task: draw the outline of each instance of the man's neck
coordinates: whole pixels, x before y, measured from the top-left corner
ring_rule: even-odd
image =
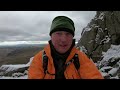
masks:
[[[51,53],[54,58],[53,54],[54,55],[57,55],[63,57],[69,57],[67,56],[71,53],[70,52],[75,45],[75,40],[74,38],[71,46],[70,49],[66,52],[62,54],[56,51],[56,50],[53,45],[51,39],[49,42],[51,49]]]

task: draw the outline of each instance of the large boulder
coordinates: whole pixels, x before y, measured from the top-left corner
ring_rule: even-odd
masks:
[[[120,43],[120,11],[97,11],[95,16],[91,21],[83,30],[81,34],[81,37],[79,41],[78,42],[77,46],[82,49],[84,46],[84,51],[86,51],[85,53],[87,54],[89,58],[92,58],[94,62],[96,62],[102,59],[102,52],[105,52],[110,48],[111,44],[114,45],[119,45]]]
[[[18,77],[22,76],[27,75],[28,69],[34,57],[31,57],[29,62],[27,64],[23,64],[9,65],[2,65],[0,68],[0,76],[3,77],[1,76],[10,77]]]

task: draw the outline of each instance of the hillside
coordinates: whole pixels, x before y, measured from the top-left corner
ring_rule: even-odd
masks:
[[[32,45],[34,44],[30,45],[23,45],[9,46],[1,46],[0,49],[1,53],[0,51],[0,66],[6,64],[23,64],[28,63],[30,58],[32,57],[41,50],[43,49],[44,45],[39,45],[41,44],[37,45],[39,44]]]

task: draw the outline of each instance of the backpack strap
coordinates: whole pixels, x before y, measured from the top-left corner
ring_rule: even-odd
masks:
[[[74,65],[78,72],[79,67],[80,69],[80,64],[78,56],[78,54],[75,54],[74,57],[65,64],[64,69],[65,70],[67,66],[71,64],[72,63],[74,63]]]
[[[47,73],[51,75],[56,75],[54,74],[49,73],[47,69],[48,65],[48,56],[47,56],[45,51],[43,51],[42,59],[43,61],[43,65],[44,73],[46,74]]]
[[[77,72],[80,67],[80,64],[78,56],[78,54],[75,54],[73,58],[70,60],[68,60],[70,61],[66,63],[64,67],[64,72],[66,68],[66,67],[72,63],[74,63],[75,67],[77,70]],[[44,50],[43,53],[42,57],[43,63],[43,67],[45,75],[46,73],[50,74],[47,70],[48,62],[48,58]],[[56,74],[52,74],[50,75],[54,75]]]
[[[77,70],[80,68],[80,64],[78,56],[78,54],[75,54],[73,58],[75,60],[73,62]]]
[[[42,57],[43,63],[43,67],[45,75],[47,71],[48,62],[48,58],[44,50],[43,53]]]

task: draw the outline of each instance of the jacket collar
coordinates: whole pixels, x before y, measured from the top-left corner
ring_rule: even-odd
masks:
[[[73,43],[71,47],[67,52],[69,51],[69,52],[66,62],[72,59],[76,51],[75,46],[75,39],[73,39]],[[50,44],[51,40],[50,40],[48,45],[44,48],[45,51],[47,56],[51,59],[52,59],[52,60],[49,60],[53,62],[52,54],[51,55],[52,50],[51,52],[51,48]],[[57,52],[57,51],[56,50],[56,52]],[[58,54],[59,54],[59,53],[58,52]]]

